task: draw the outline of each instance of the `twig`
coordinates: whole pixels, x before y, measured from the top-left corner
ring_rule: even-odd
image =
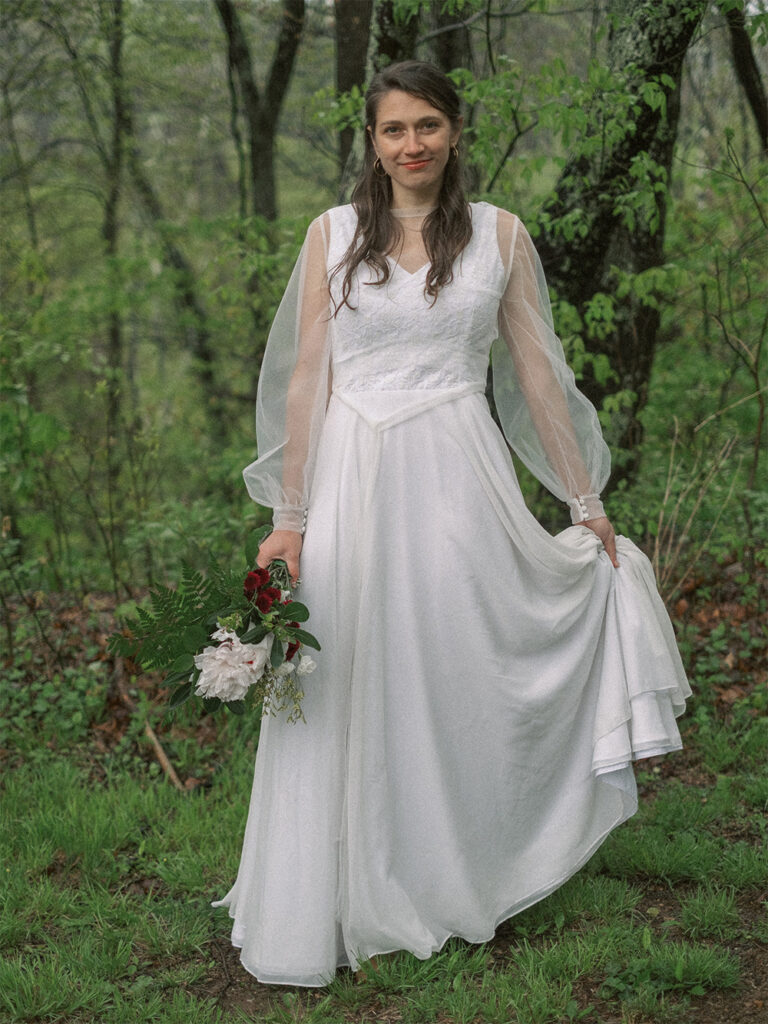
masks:
[[[702,552],[706,547],[734,490],[736,474],[732,478],[727,496],[719,509],[703,542],[687,560],[676,582],[672,582],[679,571],[679,565],[692,523],[698,513],[705,496],[714,478],[731,455],[735,442],[735,438],[728,439],[707,467],[694,466],[687,481],[681,489],[672,508],[668,511],[673,489],[680,476],[675,454],[679,436],[679,425],[675,417],[675,427],[670,454],[665,492],[660,510],[652,560],[659,588],[666,602],[670,602],[684,584]],[[678,524],[681,508],[695,487],[697,491],[693,504],[681,531]]]
[[[211,942],[219,954],[221,960],[221,964],[226,980],[224,984],[216,996],[217,1003],[221,1000],[224,994],[230,987],[234,983],[226,961],[226,957],[217,938],[213,935]]]
[[[15,588],[24,605],[30,612],[34,621],[40,638],[53,653],[56,663],[61,664],[61,651],[55,647],[49,638],[37,612],[34,602],[31,602],[25,594],[18,579],[11,562],[6,556],[4,552],[0,552],[0,556]],[[10,623],[10,611],[8,614],[8,620]]]
[[[768,383],[758,390],[731,403],[727,406],[709,415],[695,427],[693,432],[696,433],[710,422],[720,416],[726,413],[747,401],[757,397],[768,390]]]
[[[147,720],[144,724],[144,733],[151,743],[156,757],[164,772],[176,789],[183,793],[187,792],[163,748],[157,736]],[[128,692],[122,678],[122,664],[118,661],[115,666],[114,677],[119,694],[126,707],[134,714],[138,709],[137,705]]]
[[[513,116],[516,133],[510,142],[496,169],[492,175],[486,187],[485,191],[489,192],[493,190],[497,180],[512,154],[517,143],[524,135],[538,125],[538,119],[534,119],[529,125],[521,129],[517,111],[515,109]]]

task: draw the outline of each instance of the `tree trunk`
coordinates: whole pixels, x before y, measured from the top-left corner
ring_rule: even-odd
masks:
[[[274,165],[276,132],[281,107],[286,94],[303,28],[305,4],[303,0],[283,0],[281,27],[263,97],[256,83],[249,44],[235,4],[230,0],[214,0],[227,38],[229,66],[239,86],[241,102],[248,130],[249,159],[252,211],[268,220],[276,220],[277,208]]]
[[[608,394],[626,390],[634,395],[626,408],[614,417],[613,428],[607,432],[609,442],[629,452],[613,474],[612,483],[634,474],[642,432],[639,415],[646,402],[659,322],[658,311],[632,294],[622,299],[616,296],[617,273],[636,274],[663,263],[666,205],[666,187],[653,192],[651,213],[638,211],[635,223],[625,218],[619,206],[637,185],[631,174],[635,157],[649,158],[657,166],[663,186],[668,183],[680,111],[679,91],[684,55],[707,7],[707,0],[663,0],[611,0],[608,10],[613,22],[607,51],[612,69],[629,69],[627,88],[635,100],[636,112],[629,116],[625,133],[596,150],[593,139],[604,131],[600,110],[591,110],[592,135],[584,152],[572,157],[562,172],[551,201],[544,206],[543,231],[537,242],[547,276],[559,297],[574,305],[583,317],[590,300],[600,292],[614,297],[615,321],[606,338],[584,333],[589,352],[606,355],[617,378],[604,385],[587,369],[582,389],[599,408]],[[642,88],[662,74],[669,77],[663,88],[667,106],[651,107],[642,97]],[[577,231],[567,231],[577,219]]]
[[[414,58],[415,52],[419,19],[415,14],[405,23],[396,17],[394,0],[374,0],[374,4],[371,22],[371,37],[368,51],[369,77],[389,64]]]
[[[123,428],[121,412],[123,365],[123,327],[117,299],[121,289],[121,282],[117,264],[119,245],[119,205],[122,191],[126,126],[122,57],[124,33],[123,12],[123,0],[108,0],[111,15],[108,25],[109,81],[111,105],[111,128],[106,167],[106,194],[102,230],[111,282],[108,321],[106,397],[107,401],[106,430],[108,526],[105,535],[116,593],[119,587],[117,549],[123,520],[116,515],[117,490],[121,467],[118,439]]]
[[[169,231],[160,200],[146,173],[136,139],[132,113],[126,107],[125,116],[128,167],[143,208],[160,238],[165,263],[174,270],[174,296],[177,305],[190,323],[186,328],[186,346],[196,359],[194,369],[202,390],[211,436],[219,443],[224,442],[229,434],[223,401],[217,388],[214,369],[215,357],[205,309],[198,296],[195,275],[192,267],[173,239],[173,233]]]
[[[354,86],[363,89],[365,81],[366,62],[373,4],[373,0],[335,0],[335,50],[336,88],[339,93],[349,92]],[[348,127],[339,132],[339,159],[340,173],[343,173],[353,145],[355,131],[353,127]]]
[[[435,31],[430,40],[436,64],[446,73],[458,68],[472,69],[474,64],[468,25],[461,21],[460,15],[443,6],[440,6],[432,12],[433,27]]]
[[[736,75],[743,89],[754,118],[763,153],[768,152],[768,101],[758,65],[754,53],[751,40],[746,28],[745,12],[742,8],[731,8],[726,10],[725,14],[730,34],[733,64]]]

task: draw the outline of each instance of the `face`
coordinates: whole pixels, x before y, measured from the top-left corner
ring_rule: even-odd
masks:
[[[374,130],[369,129],[375,151],[392,182],[394,207],[405,206],[436,201],[451,152],[451,146],[457,144],[461,131],[461,124],[454,128],[446,115],[427,101],[398,90],[391,90],[382,97],[378,105]]]

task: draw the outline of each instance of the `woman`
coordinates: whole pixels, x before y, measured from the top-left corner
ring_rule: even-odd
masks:
[[[406,61],[377,74],[368,93],[365,166],[350,206],[332,209],[314,221],[271,332],[260,379],[257,418],[260,458],[244,472],[250,495],[275,509],[274,531],[260,549],[259,565],[283,557],[309,608],[322,651],[304,700],[306,726],[268,718],[262,725],[249,818],[237,882],[226,897],[244,966],[263,982],[322,986],[343,965],[401,948],[425,959],[454,934],[475,942],[491,938],[498,923],[547,895],[581,867],[609,832],[637,809],[631,760],[680,748],[675,720],[690,692],[647,559],[627,540],[616,537],[598,499],[610,462],[593,407],[578,392],[551,326],[545,283],[531,240],[517,217],[487,204],[467,204],[461,191],[459,101],[449,80],[429,64]],[[506,444],[491,419],[483,390],[492,345],[495,401],[509,443],[549,489],[569,504],[575,525],[553,539],[529,514],[522,499]]]

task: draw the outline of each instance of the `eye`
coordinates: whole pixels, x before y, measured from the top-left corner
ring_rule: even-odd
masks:
[[[383,130],[383,134],[388,135],[393,135],[398,133],[402,130],[398,126],[390,125],[389,126],[385,126]]]

